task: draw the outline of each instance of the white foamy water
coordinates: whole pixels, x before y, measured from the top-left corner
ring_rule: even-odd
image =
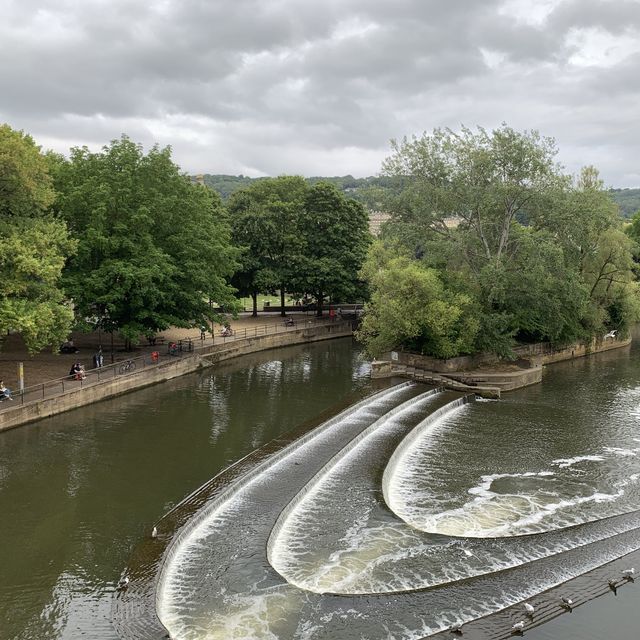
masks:
[[[589,461],[598,462],[603,461],[605,458],[599,455],[584,455],[580,456],[576,456],[571,458],[564,458],[553,460],[552,464],[557,466],[560,468],[564,468],[572,466],[581,462]]]
[[[634,483],[633,474],[615,475],[609,471],[612,458],[635,458],[640,448],[606,446],[599,452],[552,459],[548,469],[518,473],[482,474],[475,485],[466,486],[466,499],[462,498],[459,475],[454,465],[448,465],[441,449],[441,437],[449,426],[448,420],[440,420],[423,428],[418,428],[403,441],[389,461],[383,483],[387,503],[394,513],[411,526],[423,532],[460,537],[486,538],[519,536],[556,530],[624,513],[637,507],[636,503],[621,501],[626,492],[625,488]],[[451,483],[452,489],[447,488],[445,483]]]
[[[396,396],[382,416],[367,406],[327,431],[328,441],[355,420],[363,426],[360,432],[315,467],[315,476],[305,478],[281,506],[273,502],[274,517],[283,508],[268,541],[268,560],[289,583],[275,586],[267,580],[242,581],[250,562],[262,563],[261,553],[242,553],[242,540],[233,540],[216,554],[210,550],[232,532],[247,539],[253,535],[252,520],[260,521],[262,504],[254,497],[292,469],[289,465],[316,461],[319,450],[309,443],[290,455],[271,461],[228,494],[218,513],[209,512],[209,535],[200,535],[187,552],[175,554],[168,615],[173,618],[176,640],[232,638],[354,638],[412,640],[497,611],[639,547],[640,512],[635,512],[640,476],[638,438],[575,421],[564,431],[562,415],[538,426],[533,420],[517,433],[509,420],[515,413],[507,409],[498,428],[474,414],[473,422],[458,403],[443,408],[416,426],[384,464],[393,447],[418,419],[414,414],[421,401],[418,397],[400,405]],[[211,581],[215,596],[196,612],[185,605],[190,599],[197,600],[205,580]],[[394,519],[381,502],[380,490],[399,519]],[[385,599],[355,597],[384,592]],[[204,576],[202,558],[213,559]],[[488,403],[477,410],[494,414]],[[349,601],[330,594],[352,595]],[[256,541],[258,550],[266,538]]]
[[[191,582],[203,573],[199,558],[201,553],[207,554],[210,550],[210,540],[228,530],[232,530],[245,503],[250,500],[252,488],[258,487],[272,477],[280,473],[293,456],[313,455],[314,448],[331,441],[334,433],[343,429],[347,422],[352,426],[365,425],[377,416],[374,409],[380,410],[393,402],[411,387],[411,383],[405,383],[376,394],[352,406],[258,465],[250,472],[232,484],[195,517],[176,539],[167,553],[167,559],[161,573],[157,590],[157,609],[159,618],[175,639],[180,640],[195,637],[200,638],[202,630],[191,618],[185,620],[185,606],[193,596]],[[226,601],[223,583],[216,587],[216,579],[208,579],[207,588],[214,591],[218,600]],[[256,613],[263,610],[262,594],[255,604]],[[252,619],[257,618],[255,624],[259,624],[260,615],[252,615]]]
[[[407,416],[423,411],[439,390],[424,393],[399,405],[377,420],[331,459],[301,491],[281,514],[271,534],[268,545],[268,558],[272,566],[291,583],[302,588],[309,588],[308,584],[296,581],[296,573],[300,560],[300,554],[307,555],[309,544],[313,544],[314,531],[325,527],[328,515],[324,509],[341,497],[341,490],[349,488],[351,466],[360,457],[375,453],[375,447],[378,440],[401,426]],[[325,566],[321,578],[315,580],[312,590],[322,592],[332,590],[352,573],[338,561]],[[359,562],[365,564],[374,560],[376,556],[384,555],[384,549],[379,544],[374,552],[361,550]],[[366,513],[360,511],[351,531],[347,531],[345,538],[355,540],[353,532],[358,529],[358,523],[366,520]],[[387,542],[392,548],[395,543],[392,539]],[[359,509],[367,508],[361,503]],[[347,513],[354,514],[352,508]]]

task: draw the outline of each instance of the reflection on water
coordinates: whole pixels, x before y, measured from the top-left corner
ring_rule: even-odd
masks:
[[[541,591],[640,547],[640,351],[635,347],[547,368],[543,384],[505,396],[502,401],[458,404],[459,394],[447,392],[426,396],[424,387],[411,386],[380,395],[337,417],[318,439],[312,439],[254,474],[252,483],[230,486],[226,504],[218,504],[181,557],[178,546],[163,581],[164,617],[181,638],[415,639],[530,598]],[[268,353],[105,402],[0,435],[0,638],[82,638],[116,640],[109,613],[114,587],[132,549],[164,512],[229,464],[368,384],[368,366],[346,339]],[[629,632],[624,625],[638,594],[633,584],[614,597],[600,599],[549,625],[558,635],[546,635],[545,627],[527,632],[529,638],[595,638],[585,613],[593,609],[608,634]]]
[[[110,619],[113,590],[132,549],[158,519],[181,499],[232,462],[329,407],[353,391],[368,385],[368,366],[348,340],[336,340],[309,346],[270,351],[238,360],[221,367],[107,401],[0,434],[0,638],[25,640],[87,637],[93,640],[116,640]]]
[[[508,396],[508,400],[464,405],[456,394],[422,395],[420,387],[402,387],[377,397],[323,426],[317,436],[234,484],[173,547],[159,587],[159,615],[175,639],[213,638],[212,629],[226,629],[227,637],[375,638],[419,638],[511,606],[640,547],[638,432],[635,417],[640,399],[640,369],[625,351],[559,366],[549,374],[543,385]]]

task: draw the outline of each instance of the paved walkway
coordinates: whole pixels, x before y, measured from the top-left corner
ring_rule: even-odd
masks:
[[[19,334],[5,337],[0,354],[0,379],[15,393],[18,388],[18,377],[17,368],[19,361],[24,363],[25,388],[55,380],[59,381],[56,394],[62,390],[63,378],[67,377],[72,364],[78,361],[83,364],[89,375],[84,384],[98,381],[96,372],[93,368],[93,356],[101,343],[103,352],[105,368],[100,377],[116,374],[110,366],[112,359],[110,338],[109,334],[89,333],[73,333],[74,344],[79,350],[79,354],[61,354],[45,351],[30,357]],[[195,347],[221,341],[220,333],[221,325],[215,325],[213,338],[210,331],[204,341],[200,340],[200,332],[196,329],[187,329],[173,328],[158,334],[159,338],[155,346],[142,343],[131,352],[125,352],[123,340],[114,339],[113,363],[118,363],[143,356],[148,356],[145,360],[150,360],[152,352],[157,351],[162,358],[168,355],[168,342],[191,339]],[[283,327],[283,319],[279,313],[261,313],[255,318],[245,312],[236,320],[229,321],[237,337],[251,336],[255,332],[264,331],[263,327]],[[298,324],[314,318],[314,313],[287,313]],[[64,380],[65,388],[71,388],[74,383],[69,380]],[[52,391],[56,384],[48,384]],[[114,368],[119,372],[120,366]]]

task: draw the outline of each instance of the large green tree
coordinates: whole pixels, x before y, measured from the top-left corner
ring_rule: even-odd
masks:
[[[56,184],[59,192],[56,207],[79,242],[78,252],[69,262],[65,271],[65,283],[74,301],[78,319],[90,319],[106,332],[119,331],[131,345],[142,335],[150,335],[169,326],[191,326],[218,318],[209,302],[214,301],[227,308],[234,308],[233,291],[225,281],[235,268],[235,252],[230,245],[230,230],[218,196],[204,186],[192,183],[172,161],[170,149],[154,147],[145,155],[141,146],[122,136],[94,154],[84,147],[72,149],[69,161],[59,160],[55,170]]]
[[[73,252],[75,245],[69,238],[65,224],[51,214],[50,207],[55,197],[47,161],[31,137],[4,124],[0,126],[0,246],[0,334],[4,335],[9,331],[20,332],[29,351],[34,352],[51,345],[57,345],[66,338],[73,316],[60,285],[61,272],[67,256]]]
[[[305,205],[299,223],[300,233],[304,240],[304,247],[301,261],[296,280],[298,291],[311,294],[317,301],[317,315],[322,316],[324,299],[327,295],[334,302],[351,300],[363,291],[363,285],[358,275],[365,259],[367,250],[371,240],[368,228],[368,215],[361,204],[344,196],[335,186],[320,181],[309,189],[305,201]]]
[[[377,356],[400,345],[438,357],[446,358],[474,351],[479,327],[477,312],[472,297],[464,293],[448,290],[438,270],[425,267],[417,261],[384,247],[379,241],[373,245],[363,269],[363,274],[371,284],[372,291],[371,300],[366,304],[364,318],[357,335],[366,345],[372,355]]]
[[[282,176],[275,178],[267,178],[254,182],[250,187],[238,191],[231,196],[228,206],[234,244],[242,249],[241,264],[232,281],[237,290],[252,296],[253,302],[253,314],[257,315],[257,294],[261,292],[280,290],[281,314],[285,315],[285,293],[291,290],[291,282],[299,268],[303,243],[302,232],[299,226],[304,207],[307,187],[303,178],[296,176]]]
[[[424,270],[435,269],[445,289],[472,298],[479,327],[475,340],[475,350],[488,350],[509,356],[515,341],[550,341],[557,344],[586,339],[614,328],[624,331],[638,316],[638,296],[632,275],[631,244],[623,234],[617,211],[594,168],[587,166],[576,180],[564,174],[555,161],[556,143],[533,132],[518,132],[505,125],[494,131],[462,129],[459,133],[443,129],[393,145],[393,153],[384,163],[384,173],[400,182],[402,188],[387,203],[392,217],[383,234],[384,242],[410,257]],[[422,349],[437,354],[432,341],[422,340]],[[383,302],[374,290],[373,300]]]

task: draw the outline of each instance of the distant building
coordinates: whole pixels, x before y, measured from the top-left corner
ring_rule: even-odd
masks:
[[[369,229],[372,235],[377,236],[380,232],[382,224],[391,218],[391,213],[380,211],[369,211]],[[462,219],[456,215],[442,219],[446,227],[452,229],[458,227]]]
[[[371,234],[375,236],[379,235],[381,227],[383,223],[390,219],[390,214],[386,212],[378,211],[369,211],[369,229]]]

